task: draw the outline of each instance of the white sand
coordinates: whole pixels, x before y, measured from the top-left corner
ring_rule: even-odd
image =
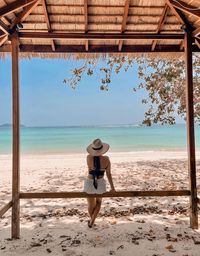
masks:
[[[87,226],[87,205],[85,199],[49,199],[21,200],[21,240],[10,240],[10,233],[11,211],[9,210],[0,221],[0,255],[59,255],[80,256],[93,255],[97,256],[106,255],[140,256],[147,255],[177,255],[200,256],[200,230],[196,231],[189,228],[188,208],[189,204],[188,197],[156,198],[103,198],[103,205],[95,227],[90,230]],[[188,189],[188,176],[186,156],[185,152],[162,152],[111,153],[112,171],[116,190],[165,190]],[[81,191],[86,168],[85,155],[78,154],[76,155],[23,155],[21,161],[21,191],[37,192],[42,191]],[[0,205],[2,206],[11,199],[11,155],[0,155]],[[197,184],[200,185],[200,152],[197,152]]]

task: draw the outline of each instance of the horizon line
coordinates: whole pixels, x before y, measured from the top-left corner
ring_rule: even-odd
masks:
[[[149,127],[144,124],[140,123],[128,123],[124,124],[97,124],[81,125],[83,124],[77,125],[79,124],[75,125],[28,125],[20,124],[21,128],[66,128],[85,127],[85,128],[88,127],[114,127],[127,126],[144,127]],[[165,126],[182,125],[186,125],[186,123],[177,123],[175,124],[152,124],[152,126]],[[4,124],[0,124],[0,128],[7,127],[5,126],[12,127],[12,123],[2,123]]]

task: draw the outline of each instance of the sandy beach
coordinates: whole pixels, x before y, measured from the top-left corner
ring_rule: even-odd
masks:
[[[11,214],[10,210],[0,219],[0,255],[42,255],[52,255],[79,256],[94,255],[98,256],[105,255],[145,255],[158,256],[165,255],[200,256],[200,230],[193,230],[189,228],[189,221],[188,212],[189,201],[188,197],[166,197],[160,198],[103,198],[103,205],[95,226],[91,230],[87,226],[88,215],[86,199],[47,199],[21,200],[21,240],[11,240],[10,230]],[[116,190],[172,190],[188,188],[188,177],[186,153],[181,151],[173,152],[162,151],[158,152],[109,153],[111,161],[113,178]],[[85,158],[86,154],[60,155],[27,155],[21,156],[21,191],[27,192],[52,191],[82,191],[83,181],[87,171]],[[2,206],[11,199],[11,155],[0,155],[0,205]],[[197,184],[200,192],[200,152],[197,152]]]

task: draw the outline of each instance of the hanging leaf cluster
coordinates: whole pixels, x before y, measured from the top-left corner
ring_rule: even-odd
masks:
[[[107,91],[112,81],[112,75],[122,72],[127,72],[129,69],[133,71],[133,66],[137,67],[137,73],[140,83],[133,88],[134,94],[139,90],[145,90],[147,93],[147,97],[142,100],[143,104],[147,105],[147,110],[144,114],[144,118],[143,123],[149,126],[156,123],[165,124],[174,124],[176,113],[185,118],[186,108],[185,69],[185,62],[181,59],[173,60],[154,58],[133,58],[122,56],[112,56],[107,58],[102,62],[94,60],[87,60],[78,68],[71,70],[71,75],[69,79],[64,79],[64,83],[68,84],[71,88],[75,89],[84,75],[90,76],[97,75],[99,76],[99,86],[101,90]],[[193,67],[194,99],[194,109],[195,121],[200,122],[200,55],[195,55],[193,58]],[[135,76],[135,68],[133,74]]]

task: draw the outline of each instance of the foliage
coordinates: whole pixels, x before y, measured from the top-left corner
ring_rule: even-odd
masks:
[[[133,89],[134,94],[139,90],[143,89],[147,91],[148,97],[142,100],[142,103],[147,105],[148,109],[145,113],[143,123],[149,126],[154,123],[169,124],[175,124],[175,113],[185,118],[186,108],[186,101],[185,96],[186,92],[185,87],[185,64],[183,59],[172,60],[155,58],[132,58],[121,56],[112,56],[105,59],[105,61],[101,65],[94,60],[86,60],[82,66],[73,70],[72,71],[72,75],[69,79],[65,79],[63,83],[66,83],[75,89],[85,74],[89,76],[95,75],[96,73],[100,73],[100,89],[106,91],[109,89],[109,85],[112,81],[111,78],[114,72],[117,74],[122,71],[127,71],[137,64],[138,68],[138,76],[141,82]],[[193,58],[194,88],[194,111],[195,119],[198,123],[200,120],[200,56],[196,54]]]

